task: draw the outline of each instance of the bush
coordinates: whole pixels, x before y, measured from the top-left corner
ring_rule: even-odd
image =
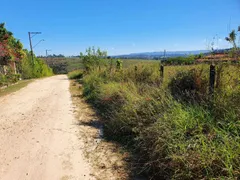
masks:
[[[208,79],[207,77],[203,75],[203,70],[200,70],[194,69],[190,71],[184,71],[180,72],[170,81],[169,85],[169,89],[174,97],[179,100],[190,103],[195,103],[206,102],[208,98]]]
[[[27,79],[36,78],[45,77],[53,75],[53,72],[51,68],[49,68],[47,64],[42,60],[38,58],[34,57],[34,61],[32,63],[32,59],[30,53],[28,53],[26,57],[21,61],[20,68],[20,72],[22,76],[23,79]]]
[[[11,84],[17,83],[19,80],[21,76],[20,74],[14,74],[10,73],[6,75],[0,74],[0,87],[7,86]]]
[[[2,74],[0,74],[0,87],[5,86],[7,81],[6,76],[5,76]]]
[[[81,79],[83,76],[83,71],[79,70],[77,70],[75,71],[69,72],[68,74],[68,78],[71,79]]]
[[[20,74],[8,74],[6,77],[6,78],[10,84],[13,83],[14,83],[18,82],[21,76]]]

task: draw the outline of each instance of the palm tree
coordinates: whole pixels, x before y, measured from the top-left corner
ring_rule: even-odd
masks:
[[[224,38],[229,42],[233,44],[234,49],[237,49],[236,41],[236,37],[237,35],[235,31],[236,30],[232,30],[232,31],[229,35],[229,37]],[[240,30],[239,28],[238,30]]]

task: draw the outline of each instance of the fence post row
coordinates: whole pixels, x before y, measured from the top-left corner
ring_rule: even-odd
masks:
[[[209,89],[209,93],[212,98],[214,94],[215,77],[215,73],[216,75],[215,69],[215,65],[211,64],[210,67],[210,78]]]

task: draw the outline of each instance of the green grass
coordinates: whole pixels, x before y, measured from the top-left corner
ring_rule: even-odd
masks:
[[[143,65],[149,65],[153,64],[158,65],[160,62],[156,60],[149,60],[145,59],[147,60],[139,59],[121,59],[123,62],[123,68],[127,68],[131,66],[140,65],[140,64]]]
[[[132,153],[138,155],[138,162],[135,164],[141,164],[140,171],[146,173],[151,177],[158,179],[235,179],[240,176],[240,106],[240,65],[217,64],[215,97],[211,98],[208,96],[209,76],[209,65],[166,66],[164,74],[164,84],[160,82],[159,64],[153,63],[138,63],[130,61],[126,68],[122,70],[109,72],[107,69],[99,71],[92,72],[84,76],[83,81],[84,95],[88,101],[94,105],[103,119],[105,125],[104,133],[109,139],[117,141],[129,148]],[[137,66],[137,71],[135,71],[135,66]]]
[[[83,71],[81,70],[76,70],[68,73],[68,78],[71,79],[81,79],[83,76]]]
[[[82,69],[83,69],[83,67],[82,60],[79,58],[43,58],[53,70],[55,74],[66,74],[75,70]],[[126,68],[130,66],[132,66],[142,64],[159,64],[159,62],[154,60],[150,60],[134,59],[122,59],[123,61],[123,67]],[[115,60],[113,60],[113,66],[115,67],[116,65]]]
[[[19,81],[17,84],[11,85],[4,89],[0,89],[0,97],[3,96],[13,93],[25,87],[34,80],[21,80],[23,81]]]
[[[43,58],[44,61],[52,68],[54,73],[57,74],[67,74],[67,73],[78,69],[82,69],[82,62],[80,58]]]

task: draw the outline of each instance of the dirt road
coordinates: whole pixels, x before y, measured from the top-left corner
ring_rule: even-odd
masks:
[[[78,128],[74,119],[73,110],[69,88],[69,82],[66,76],[62,75],[35,81],[26,87],[17,92],[7,96],[0,98],[0,180],[78,180],[93,179],[90,170],[90,166],[82,154],[83,142],[78,135]]]

